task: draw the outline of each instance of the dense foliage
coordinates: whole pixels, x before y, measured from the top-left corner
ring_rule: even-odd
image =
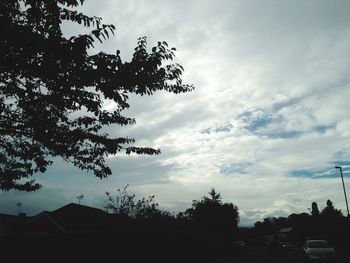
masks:
[[[115,54],[99,53],[90,55],[95,40],[102,41],[114,34],[115,26],[103,24],[101,18],[88,16],[75,11],[75,7],[83,4],[84,0],[1,0],[0,5],[0,138],[0,189],[7,190],[13,189],[29,191],[38,189],[40,185],[33,180],[25,179],[39,172],[45,172],[55,156],[59,156],[83,170],[91,171],[100,178],[110,175],[111,171],[105,161],[105,157],[120,152],[143,154],[159,154],[159,150],[146,147],[137,147],[133,145],[135,139],[126,137],[112,138],[102,130],[104,126],[113,124],[120,125],[129,125],[135,123],[134,119],[122,115],[122,111],[129,107],[128,100],[129,94],[150,95],[159,90],[177,93],[192,91],[193,86],[182,84],[181,76],[183,69],[181,65],[168,62],[174,59],[174,48],[169,48],[166,42],[159,42],[149,53],[146,46],[147,42],[145,36],[139,39],[130,63],[122,61],[119,49]],[[81,34],[67,38],[62,32],[61,25],[63,21],[79,24],[92,29],[89,34]],[[114,111],[108,111],[103,108],[105,100],[111,100],[116,103]]]
[[[201,200],[194,200],[192,203],[192,207],[186,210],[184,216],[188,218],[189,221],[193,222],[195,226],[208,231],[219,232],[224,232],[229,233],[238,227],[239,218],[238,207],[230,203],[224,203],[222,202],[220,193],[217,193],[214,188],[209,192],[209,196],[203,196]]]
[[[107,199],[104,206],[109,212],[120,215],[124,215],[130,218],[141,219],[153,219],[162,216],[167,216],[170,214],[167,212],[159,210],[159,204],[154,200],[155,196],[153,195],[139,199],[136,199],[135,194],[132,194],[127,191],[128,185],[127,185],[122,189],[117,189],[116,195],[113,195],[108,192],[106,192]]]
[[[327,200],[326,205],[321,211],[319,211],[317,202],[312,202],[310,212],[310,214],[306,213],[293,213],[286,217],[277,217],[279,218],[272,217],[266,218],[262,221],[255,222],[255,231],[259,234],[273,234],[277,236],[278,232],[282,228],[292,228],[292,241],[298,245],[302,245],[306,239],[325,239],[331,242],[332,244],[340,246],[344,245],[345,240],[348,241],[350,230],[349,218],[344,216],[340,210],[335,208],[331,200]]]

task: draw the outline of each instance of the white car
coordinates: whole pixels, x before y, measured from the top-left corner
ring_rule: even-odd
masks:
[[[325,240],[307,240],[303,248],[305,253],[306,258],[310,260],[334,260],[336,255],[335,249]]]

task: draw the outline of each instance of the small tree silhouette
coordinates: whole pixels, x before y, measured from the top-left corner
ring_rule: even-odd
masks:
[[[312,202],[311,215],[314,217],[319,217],[320,214],[317,203],[316,202]]]
[[[125,215],[132,218],[143,219],[151,219],[155,217],[167,214],[159,209],[159,204],[154,200],[155,196],[153,195],[136,200],[135,195],[128,193],[127,189],[130,185],[126,185],[123,189],[117,189],[117,195],[113,196],[108,192],[106,192],[107,199],[105,203],[104,208],[111,211],[116,214]]]
[[[326,203],[326,207],[321,211],[320,216],[326,220],[330,220],[333,221],[333,219],[339,218],[343,217],[341,210],[335,209],[332,201],[328,199]]]
[[[193,200],[192,204],[192,208],[187,209],[185,213],[188,219],[200,228],[214,232],[228,232],[234,230],[238,226],[239,218],[238,207],[230,203],[222,203],[221,194],[216,192],[214,188],[212,188],[208,196],[203,196],[201,200]]]

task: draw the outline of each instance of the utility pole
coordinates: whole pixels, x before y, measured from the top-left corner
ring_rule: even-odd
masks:
[[[343,176],[342,167],[340,166],[336,166],[335,169],[339,169],[340,171],[342,182],[343,188],[345,199],[347,211],[347,216],[349,219],[349,210],[347,198],[345,186]]]

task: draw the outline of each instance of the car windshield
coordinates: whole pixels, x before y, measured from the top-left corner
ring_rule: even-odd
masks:
[[[307,246],[310,248],[331,248],[331,246],[328,242],[324,241],[311,241],[310,243],[309,241]]]

